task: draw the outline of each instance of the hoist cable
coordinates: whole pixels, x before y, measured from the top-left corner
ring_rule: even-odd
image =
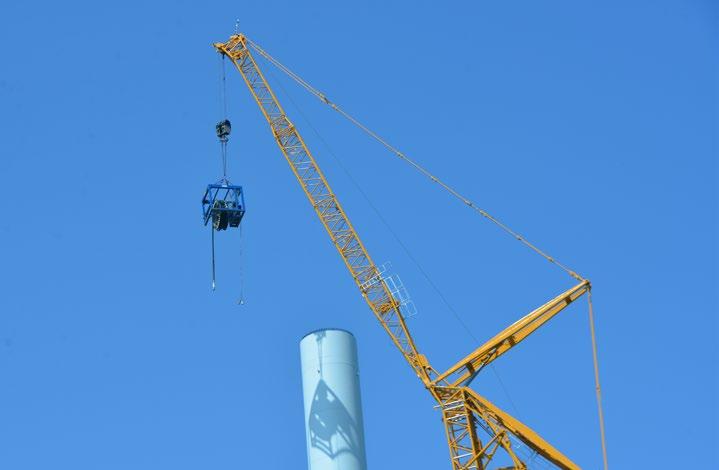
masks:
[[[221,122],[227,121],[227,106],[226,83],[225,55],[223,54],[221,59],[220,94],[222,113]],[[223,174],[223,180],[227,180],[227,137],[220,137],[221,149],[221,154]]]
[[[222,107],[223,116],[222,114],[223,119],[227,119],[227,110],[226,87],[226,79],[225,60],[225,56],[226,55],[222,54],[221,65],[221,95],[223,109]]]
[[[216,286],[215,279],[215,245],[214,234],[215,230],[213,225],[210,226],[211,236],[211,249],[212,271],[212,290],[214,291]]]
[[[229,129],[228,110],[227,100],[225,55],[221,53],[220,78],[220,96],[222,117],[219,126],[227,124],[227,133],[221,135],[218,130],[218,136],[220,137],[222,165],[223,176],[221,181],[223,185],[228,185],[229,181],[227,177],[227,149]],[[239,225],[240,239],[239,264],[240,278],[240,295],[237,303],[244,306],[244,270],[243,247],[242,224]],[[214,227],[212,227],[212,269],[213,283],[212,281],[213,291],[215,288],[215,266],[214,243]]]
[[[218,83],[219,113],[222,119],[225,114],[224,105],[224,82],[223,78],[224,74],[224,54],[218,54]]]
[[[226,180],[227,174],[227,142],[222,140],[221,145],[221,152],[223,171],[223,179]]]
[[[239,249],[239,265],[240,287],[240,296],[238,302],[239,305],[245,305],[244,292],[244,261],[243,246],[244,242],[243,235],[243,224],[240,224],[239,229],[240,238]]]
[[[475,343],[479,343],[479,339],[473,334],[469,327],[456,310],[451,305],[446,297],[412,253],[369,197],[348,169],[319,132],[282,84],[282,82],[270,71],[270,75],[288,100],[325,148],[329,154],[333,158],[373,211],[380,221],[390,233],[408,257],[416,267],[450,312],[469,336]],[[490,367],[513,410],[518,417],[520,417],[518,409],[498,371],[492,362]]]
[[[306,90],[327,105],[398,157],[438,185],[451,195],[490,221],[517,240],[548,261],[561,269],[573,278],[579,281],[587,281],[582,276],[547,253],[502,222],[481,208],[471,200],[437,177],[417,162],[410,158],[336,104],[328,99],[326,95],[322,93],[280,62],[251,40],[246,39],[252,48]],[[592,346],[595,383],[604,469],[608,469],[604,419],[600,387],[594,315],[590,288],[588,295],[590,329]]]
[[[329,99],[322,93],[284,65],[251,40],[246,40],[258,53],[308,91],[348,120],[401,159],[431,180],[439,185],[450,194],[477,212],[551,263],[557,266],[576,280],[584,281],[584,278],[530,242],[521,235],[513,230],[443,181],[439,179],[418,163],[390,144],[378,134],[370,129]]]
[[[608,470],[608,464],[605,431],[603,408],[602,404],[598,360],[596,337],[594,320],[591,288],[588,292],[588,301],[589,319],[592,347],[594,372],[596,396],[598,409],[598,413],[603,460],[604,470]]]

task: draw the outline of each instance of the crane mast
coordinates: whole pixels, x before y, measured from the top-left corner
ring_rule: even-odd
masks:
[[[500,409],[468,386],[483,368],[516,345],[566,307],[591,289],[590,281],[580,278],[580,283],[564,292],[519,320],[442,373],[438,373],[418,350],[407,326],[400,301],[395,298],[377,266],[372,260],[318,165],[296,128],[288,118],[260,69],[250,49],[257,47],[242,34],[234,34],[226,42],[213,44],[217,51],[229,58],[239,71],[270,127],[275,140],[346,266],[365,301],[402,355],[438,404],[445,427],[453,470],[485,470],[500,448],[506,452],[515,469],[527,469],[526,463],[519,455],[520,443],[559,468],[578,470],[578,466],[525,425]]]

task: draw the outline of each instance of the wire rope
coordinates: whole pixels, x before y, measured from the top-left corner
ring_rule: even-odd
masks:
[[[212,282],[211,286],[213,291],[215,290],[216,286],[216,278],[215,274],[216,270],[215,263],[215,245],[214,234],[215,230],[213,225],[210,225],[211,237],[211,250]]]
[[[604,418],[602,402],[598,360],[597,346],[591,288],[588,293],[588,303],[589,321],[592,347],[595,387],[599,421],[600,433],[604,470],[608,470],[608,463],[606,443]]]
[[[495,217],[490,214],[468,198],[431,173],[424,167],[392,145],[378,134],[366,126],[335,103],[331,101],[322,93],[280,62],[251,40],[247,39],[248,43],[262,56],[301,86],[352,123],[397,156],[456,198],[523,244],[552,264],[557,266],[575,279],[581,281],[586,280],[574,271],[544,251]]]
[[[392,145],[377,133],[369,128],[338,105],[327,98],[325,94],[321,92],[280,62],[251,40],[247,39],[252,48],[302,87],[338,113],[402,160],[453,196],[491,222],[549,262],[555,265],[577,281],[586,281],[578,273],[556,259],[501,221],[480,207],[474,202],[433,174],[427,169]],[[439,290],[369,199],[319,134],[311,124],[309,125],[363,196],[370,206],[440,297],[470,336],[474,337],[466,325],[451,307]],[[590,287],[588,291],[589,317],[595,382],[604,469],[608,468],[604,420],[599,375],[593,308]],[[495,369],[497,376],[506,394],[506,389]],[[296,105],[295,106],[306,121],[309,122]]]
[[[222,105],[222,117],[221,121],[223,122],[227,120],[227,106],[226,83],[226,77],[225,56],[223,53],[221,64],[221,91],[220,89]],[[223,179],[227,179],[227,137],[219,139],[221,140],[221,150],[223,173]]]
[[[244,288],[244,249],[243,224],[240,224],[239,229],[240,236],[239,251],[239,265],[240,287],[240,296],[238,302],[239,305],[245,305]]]
[[[468,335],[475,343],[479,343],[479,339],[474,335],[466,323],[448,301],[446,297],[389,223],[358,182],[309,119],[277,77],[270,71],[270,75],[288,100],[330,155],[336,162],[381,222],[392,236],[438,296],[446,307]],[[493,362],[490,367],[502,390],[516,415],[521,419],[521,416],[517,407]]]

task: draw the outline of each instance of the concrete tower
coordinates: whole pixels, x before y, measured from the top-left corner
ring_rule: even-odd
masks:
[[[300,342],[305,421],[309,470],[366,470],[363,422],[360,393],[357,348],[354,336],[347,331],[338,329],[322,329],[307,334]]]

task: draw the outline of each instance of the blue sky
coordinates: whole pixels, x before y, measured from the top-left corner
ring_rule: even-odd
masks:
[[[610,461],[613,468],[712,467],[717,462],[717,288],[716,7],[707,1],[511,2],[278,2],[208,3],[192,2],[39,2],[4,2],[0,8],[0,260],[0,469],[305,468],[305,453],[298,342],[307,331],[330,326],[350,329],[358,339],[369,468],[450,468],[443,429],[429,397],[387,339],[362,300],[273,141],[267,127],[236,72],[228,76],[229,113],[233,123],[229,165],[232,182],[244,185],[248,210],[244,223],[242,263],[238,232],[218,236],[218,291],[209,292],[209,232],[201,223],[199,201],[205,186],[220,177],[219,152],[213,127],[219,117],[218,58],[209,45],[230,35],[236,18],[250,37],[400,148],[539,245],[593,281]],[[433,186],[279,74],[267,71],[288,113],[304,135],[376,262],[391,261],[420,311],[410,322],[417,343],[438,369],[447,366],[510,323],[571,284],[571,280]],[[586,305],[580,301],[495,364],[498,376],[488,371],[475,382],[475,389],[525,422],[586,469],[601,465]],[[470,329],[465,331],[411,259],[415,259]],[[241,263],[246,305],[237,307]]]

